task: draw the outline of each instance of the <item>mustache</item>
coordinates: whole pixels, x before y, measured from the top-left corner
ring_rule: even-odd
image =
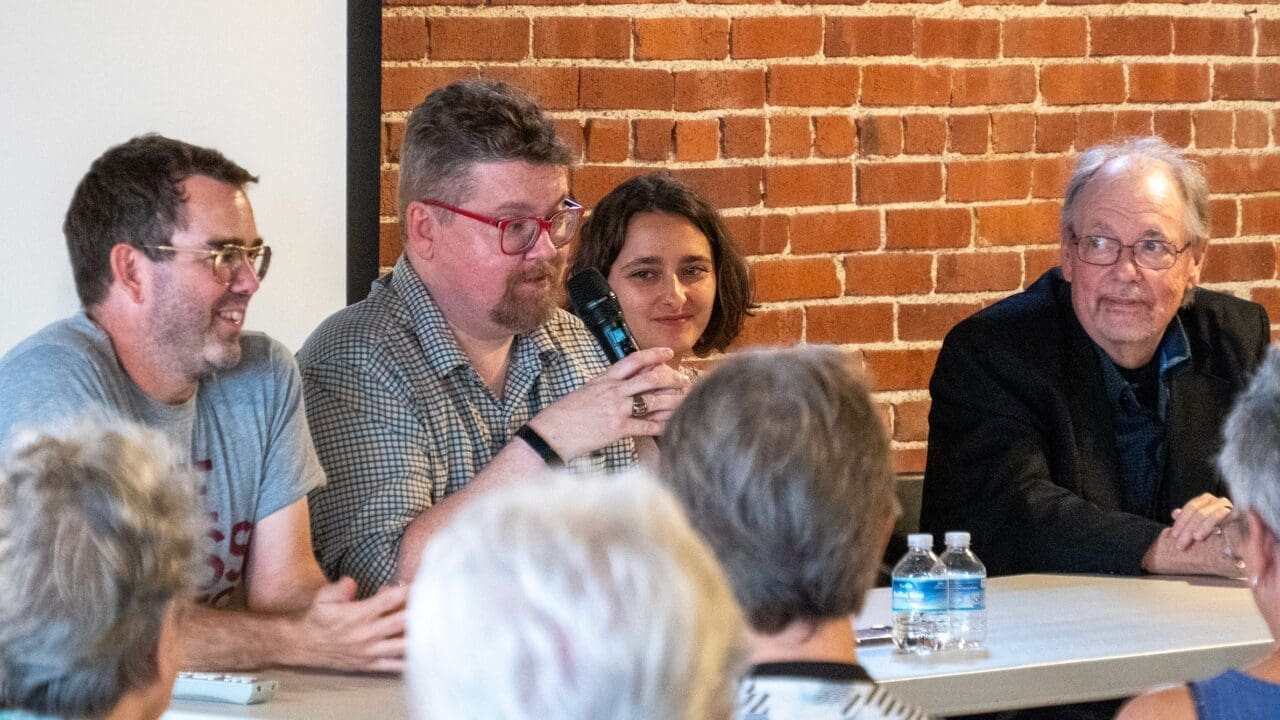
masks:
[[[1134,291],[1111,291],[1103,292],[1101,296],[1104,299],[1131,302],[1151,302],[1151,298],[1145,293],[1139,290]]]
[[[214,312],[220,312],[228,310],[247,310],[248,300],[241,296],[234,293],[227,293],[224,297],[218,300],[213,307]]]
[[[511,274],[513,284],[524,282],[557,278],[563,269],[565,263],[562,259],[535,261],[532,266]]]
[[[1100,297],[1107,299],[1126,301],[1134,301],[1149,302],[1152,300],[1148,289],[1137,283],[1125,283],[1101,288]]]

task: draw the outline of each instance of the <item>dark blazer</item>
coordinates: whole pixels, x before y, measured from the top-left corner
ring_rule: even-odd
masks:
[[[1243,389],[1269,343],[1270,323],[1261,305],[1198,288],[1192,304],[1178,311],[1192,348],[1190,365],[1171,379],[1165,442],[1168,453],[1153,520],[1123,512],[1111,409],[1105,394],[1099,356],[1071,309],[1070,286],[1055,267],[1025,291],[994,304],[958,324],[945,338],[930,384],[932,400],[928,452],[922,502],[921,530],[937,534],[949,530],[971,530],[974,550],[992,575],[1028,572],[1091,572],[1141,574],[1141,557],[1171,519],[1169,513],[1200,493],[1226,494],[1213,463],[1221,443],[1220,428],[1236,393]]]

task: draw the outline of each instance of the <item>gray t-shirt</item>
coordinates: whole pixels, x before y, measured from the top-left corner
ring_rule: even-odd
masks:
[[[181,405],[164,405],[145,396],[120,366],[107,334],[82,312],[44,328],[0,358],[0,444],[8,445],[15,431],[99,411],[160,429],[180,448],[189,448],[209,520],[206,567],[198,588],[198,600],[215,607],[243,608],[245,565],[255,523],[290,505],[324,482],[324,476],[315,453],[303,409],[300,378],[292,356],[281,344],[260,333],[245,333],[241,340],[242,357],[238,366],[203,378],[193,398]]]

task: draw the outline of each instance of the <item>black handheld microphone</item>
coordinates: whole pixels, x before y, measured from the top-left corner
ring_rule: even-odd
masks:
[[[570,277],[567,282],[568,293],[575,312],[594,335],[611,363],[615,363],[638,349],[633,336],[624,319],[617,299],[602,273],[597,268],[586,268]]]

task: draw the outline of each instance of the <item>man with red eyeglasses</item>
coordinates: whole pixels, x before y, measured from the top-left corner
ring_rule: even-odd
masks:
[[[688,381],[665,365],[672,353],[661,347],[638,352],[611,366],[579,319],[560,309],[564,248],[578,228],[583,209],[568,197],[568,151],[535,101],[505,84],[469,79],[435,90],[410,114],[400,162],[399,214],[405,250],[390,274],[376,281],[368,298],[327,318],[298,353],[312,433],[330,484],[312,493],[314,544],[329,576],[351,575],[366,594],[386,583],[411,580],[427,539],[470,497],[534,475],[549,464],[598,471],[619,470],[637,462],[637,447],[654,448],[633,438],[658,435],[682,397]]]
[[[157,135],[144,135],[110,149],[95,161],[75,191],[63,225],[82,311],[38,331],[0,359],[0,443],[23,430],[85,414],[137,422],[160,429],[190,462],[198,480],[207,524],[196,607],[184,615],[180,630],[187,638],[187,665],[200,669],[252,668],[270,665],[295,665],[350,670],[396,670],[402,666],[405,591],[393,588],[365,601],[355,601],[355,584],[348,578],[328,584],[312,554],[307,493],[325,481],[306,426],[299,373],[286,348],[263,334],[242,331],[248,305],[266,274],[271,253],[258,234],[245,186],[258,179],[217,151]],[[28,518],[29,522],[52,523],[52,518]]]
[[[1197,288],[1208,244],[1208,186],[1196,163],[1160,139],[1149,136],[1095,147],[1081,154],[1066,190],[1061,216],[1060,267],[1050,270],[1025,291],[996,303],[956,326],[945,339],[930,385],[932,403],[921,524],[927,531],[971,530],[975,550],[993,574],[1049,572],[1196,574],[1239,575],[1241,570],[1225,550],[1219,525],[1233,507],[1213,463],[1221,444],[1220,427],[1234,396],[1244,388],[1270,340],[1270,323],[1262,306],[1222,293]]]

